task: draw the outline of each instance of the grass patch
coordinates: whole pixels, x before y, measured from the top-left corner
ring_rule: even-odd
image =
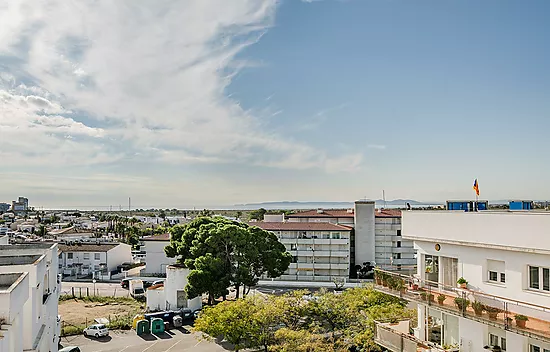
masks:
[[[85,327],[81,326],[65,325],[67,326],[63,326],[61,330],[61,336],[66,336],[79,335],[83,333],[84,328]]]
[[[60,294],[59,301],[77,300],[83,302],[96,303],[115,303],[133,305],[139,302],[135,298],[121,297],[99,296],[82,296],[84,297],[73,296],[69,294],[61,295]]]

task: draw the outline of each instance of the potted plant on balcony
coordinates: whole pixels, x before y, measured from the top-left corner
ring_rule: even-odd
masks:
[[[470,302],[469,300],[464,298],[456,297],[454,300],[455,303],[459,310],[464,311],[467,309],[470,304]]]
[[[462,277],[461,277],[457,280],[457,284],[458,284],[460,288],[465,289],[467,288],[468,281],[466,280]]]
[[[525,328],[526,324],[527,321],[529,320],[527,316],[521,315],[515,315],[515,319],[516,325],[518,328]]]
[[[374,275],[376,283],[376,284],[380,286],[382,283],[382,274],[380,270],[379,269],[375,269],[374,271]]]
[[[390,278],[388,274],[386,273],[381,273],[381,282],[384,287],[388,287],[388,279]]]
[[[434,295],[430,293],[424,291],[420,293],[421,298],[423,301],[427,301],[434,302]]]
[[[481,302],[477,301],[473,301],[471,305],[474,311],[476,316],[482,316],[484,308],[484,306]]]
[[[489,319],[493,320],[497,320],[498,316],[498,314],[502,312],[502,309],[495,307],[484,305],[484,310],[488,313]]]
[[[398,291],[402,294],[404,294],[406,286],[404,280],[400,278],[396,278],[394,284],[394,289]]]
[[[444,302],[446,298],[446,296],[442,294],[439,294],[437,298],[439,305],[444,305]]]

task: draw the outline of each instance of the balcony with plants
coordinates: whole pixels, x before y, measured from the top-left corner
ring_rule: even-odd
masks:
[[[379,291],[411,301],[431,306],[447,313],[462,317],[500,328],[525,336],[546,342],[550,342],[550,306],[541,306],[492,295],[469,289],[467,280],[463,278],[458,279],[456,286],[445,285],[440,283],[421,279],[417,277],[404,275],[375,268],[375,289]]]
[[[412,321],[408,320],[402,321],[391,321],[385,322],[375,321],[375,330],[374,339],[377,344],[389,351],[396,352],[453,352],[458,351],[457,346],[437,346],[431,343],[417,339],[410,331]]]

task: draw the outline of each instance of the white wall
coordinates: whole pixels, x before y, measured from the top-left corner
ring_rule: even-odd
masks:
[[[120,243],[120,244],[107,252],[107,265],[109,272],[115,270],[120,265],[124,263],[132,263],[133,261],[131,252],[132,250],[132,246],[124,243]]]
[[[176,258],[171,258],[167,257],[164,251],[165,246],[169,245],[169,241],[144,241],[145,245],[145,249],[146,255],[145,261],[146,263],[145,272],[149,274],[166,273],[166,266],[176,263]]]
[[[451,211],[404,211],[402,215],[403,237],[409,239],[447,241],[453,241],[465,244],[481,245],[485,247],[489,245],[496,246],[503,248],[522,250],[535,250],[550,254],[550,237],[547,232],[550,227],[550,213],[530,212],[499,212],[487,211],[473,212]]]
[[[354,216],[355,226],[355,264],[361,264],[364,262],[371,262],[375,261],[375,201],[355,201],[355,208]]]
[[[8,245],[9,243],[9,236],[7,235],[3,235],[5,236],[0,237],[0,245]]]

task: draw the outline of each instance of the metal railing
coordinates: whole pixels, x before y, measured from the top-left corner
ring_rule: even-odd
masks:
[[[541,306],[458,287],[435,282],[384,270],[377,269],[375,273],[375,289],[379,291],[411,301],[427,305],[450,314],[456,315],[532,338],[546,342],[550,342],[550,307]]]
[[[379,345],[390,351],[395,352],[446,352],[447,350],[439,348],[435,346],[431,346],[409,334],[405,334],[399,331],[393,329],[391,324],[375,321],[375,332],[374,341]]]

